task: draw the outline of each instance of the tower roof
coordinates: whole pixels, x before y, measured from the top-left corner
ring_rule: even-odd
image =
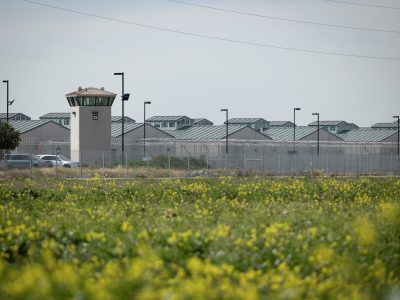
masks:
[[[117,95],[115,94],[104,90],[104,88],[100,88],[100,89],[92,87],[85,88],[79,87],[78,90],[67,94],[66,93],[66,97],[88,96],[107,97],[114,97]]]
[[[67,101],[71,107],[78,106],[112,106],[113,103],[116,96],[116,94],[109,92],[104,90],[104,88],[99,88],[101,89],[91,87],[85,88],[79,87],[77,91],[72,92],[66,95]]]

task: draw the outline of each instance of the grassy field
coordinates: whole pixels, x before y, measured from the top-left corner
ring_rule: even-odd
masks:
[[[279,179],[247,178],[144,180],[103,180],[98,178],[86,180],[0,180],[0,299],[267,299],[400,299],[400,180],[393,178],[372,179],[294,178]]]

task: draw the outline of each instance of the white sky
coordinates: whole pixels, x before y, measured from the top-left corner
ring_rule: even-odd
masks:
[[[34,118],[49,112],[65,112],[70,110],[65,95],[79,87],[101,87],[121,95],[121,77],[113,76],[114,72],[125,72],[125,92],[131,93],[131,99],[125,105],[125,114],[139,121],[143,122],[143,101],[153,102],[147,109],[147,117],[155,115],[186,115],[190,117],[205,117],[217,124],[224,122],[225,114],[219,109],[229,107],[229,117],[262,117],[268,120],[293,120],[293,107],[303,108],[296,115],[297,124],[305,125],[315,120],[311,112],[320,112],[321,120],[343,120],[367,127],[377,122],[391,122],[393,114],[400,114],[400,61],[377,60],[304,53],[229,43],[147,29],[38,6],[18,0],[0,0],[0,80],[10,80],[10,99],[16,99],[9,111],[24,113]],[[361,31],[306,25],[232,14],[183,5],[164,0],[69,0],[37,0],[43,3],[148,25],[251,42],[306,49],[364,55],[400,58],[400,34]],[[186,0],[194,3],[273,16],[352,26],[378,28],[400,31],[400,10],[347,5],[321,0],[208,0]],[[356,0],[363,3],[400,7],[398,0]],[[0,81],[0,112],[6,111],[6,85]],[[121,103],[117,97],[112,110],[112,115],[121,115]]]

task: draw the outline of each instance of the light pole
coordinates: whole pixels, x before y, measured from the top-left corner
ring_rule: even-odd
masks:
[[[293,109],[294,117],[294,123],[293,136],[294,150],[295,152],[295,148],[296,134],[296,111],[300,111],[302,109],[300,108],[295,108]]]
[[[400,155],[400,116],[393,116],[393,118],[397,119],[397,130],[398,128],[397,137],[397,152],[399,157]]]
[[[151,102],[149,101],[145,101],[144,104],[144,121],[143,125],[144,131],[143,140],[143,144],[144,156],[142,157],[147,157],[146,154],[146,143],[145,145],[146,141],[146,104],[151,104]]]
[[[312,113],[312,115],[317,115],[317,154],[319,155],[320,150],[319,147],[319,140],[320,124],[320,120],[319,122],[320,118],[319,113]]]
[[[228,109],[222,109],[220,110],[226,112],[226,152],[228,155]]]
[[[3,80],[3,83],[6,83],[7,87],[7,101],[6,118],[7,123],[9,120],[9,106],[11,106],[13,104],[14,100],[10,101],[9,100],[9,81],[7,80]]]
[[[113,74],[117,76],[122,76],[122,92],[121,96],[122,106],[122,149],[121,147],[122,153],[122,157],[124,157],[124,125],[125,121],[124,114],[124,101],[125,101],[129,99],[127,99],[125,100],[124,87],[124,72],[117,72]],[[127,98],[129,98],[129,94],[128,96]]]

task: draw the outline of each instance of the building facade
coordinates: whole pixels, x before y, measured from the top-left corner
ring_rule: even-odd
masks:
[[[262,118],[232,118],[228,120],[228,124],[231,125],[244,125],[249,127],[259,132],[263,132],[268,129],[269,129],[270,125],[270,123],[264,119]],[[226,122],[223,123],[226,124]]]
[[[358,128],[358,126],[353,123],[349,123],[344,121],[319,121],[319,124],[320,128],[323,128],[330,132],[335,134],[350,131],[356,128]],[[313,127],[317,127],[318,125],[318,121],[311,122],[313,123],[308,124],[308,126]]]
[[[23,121],[30,120],[32,119],[28,116],[24,114],[20,113],[9,113],[8,115],[9,121]],[[5,113],[0,113],[0,120],[2,121],[6,121],[7,119],[7,114]]]
[[[154,116],[146,120],[146,122],[155,127],[164,130],[178,130],[186,128],[191,127],[194,125],[194,120],[186,116]]]

